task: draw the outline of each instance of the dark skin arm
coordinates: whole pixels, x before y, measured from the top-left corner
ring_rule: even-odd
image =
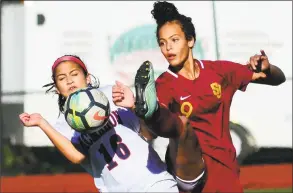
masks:
[[[251,83],[264,84],[273,86],[277,86],[285,82],[286,80],[286,78],[282,70],[276,66],[269,63],[269,62],[268,58],[263,50],[261,50],[261,55],[255,55],[251,57],[250,56],[250,60],[247,65],[250,69],[256,71],[259,60],[260,61],[261,61],[262,68],[261,66],[261,72],[255,72],[253,75]]]

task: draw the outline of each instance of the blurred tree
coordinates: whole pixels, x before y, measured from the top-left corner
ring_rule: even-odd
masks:
[[[23,4],[24,2],[24,0],[1,0],[1,3],[6,5],[9,4]]]
[[[1,158],[2,168],[1,174],[4,176],[28,175],[43,174],[73,173],[80,172],[84,172],[83,168],[79,165],[72,164],[64,157],[61,154],[55,147],[29,147],[14,145],[7,143],[3,144],[3,149]]]

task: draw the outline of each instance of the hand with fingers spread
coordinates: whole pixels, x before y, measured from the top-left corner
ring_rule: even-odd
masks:
[[[31,114],[25,113],[23,113],[19,115],[20,120],[24,126],[29,127],[36,126],[40,126],[41,124],[44,120],[44,119],[41,115],[37,113]]]
[[[122,107],[129,108],[133,108],[135,100],[134,95],[130,88],[122,83],[118,81],[116,81],[116,83],[112,88],[112,98],[115,105]]]

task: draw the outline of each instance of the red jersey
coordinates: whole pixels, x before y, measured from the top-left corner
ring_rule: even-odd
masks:
[[[199,77],[194,80],[189,80],[184,77],[169,70],[169,69],[160,76],[156,81],[157,94],[159,102],[165,105],[174,113],[188,117],[192,125],[195,129],[199,142],[202,148],[203,153],[208,155],[219,161],[232,169],[239,166],[235,165],[236,155],[235,149],[232,142],[229,129],[229,115],[231,102],[234,94],[238,89],[244,91],[252,78],[253,72],[243,65],[227,61],[210,61],[205,60],[196,62],[199,64],[200,72]]]

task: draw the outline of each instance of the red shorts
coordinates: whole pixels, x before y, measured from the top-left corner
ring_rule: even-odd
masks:
[[[206,181],[202,191],[202,193],[208,193],[206,192],[213,193],[233,193],[240,193],[244,192],[243,188],[240,182],[239,175],[238,171],[234,171],[221,163],[218,161],[204,154],[203,155],[206,166]]]

